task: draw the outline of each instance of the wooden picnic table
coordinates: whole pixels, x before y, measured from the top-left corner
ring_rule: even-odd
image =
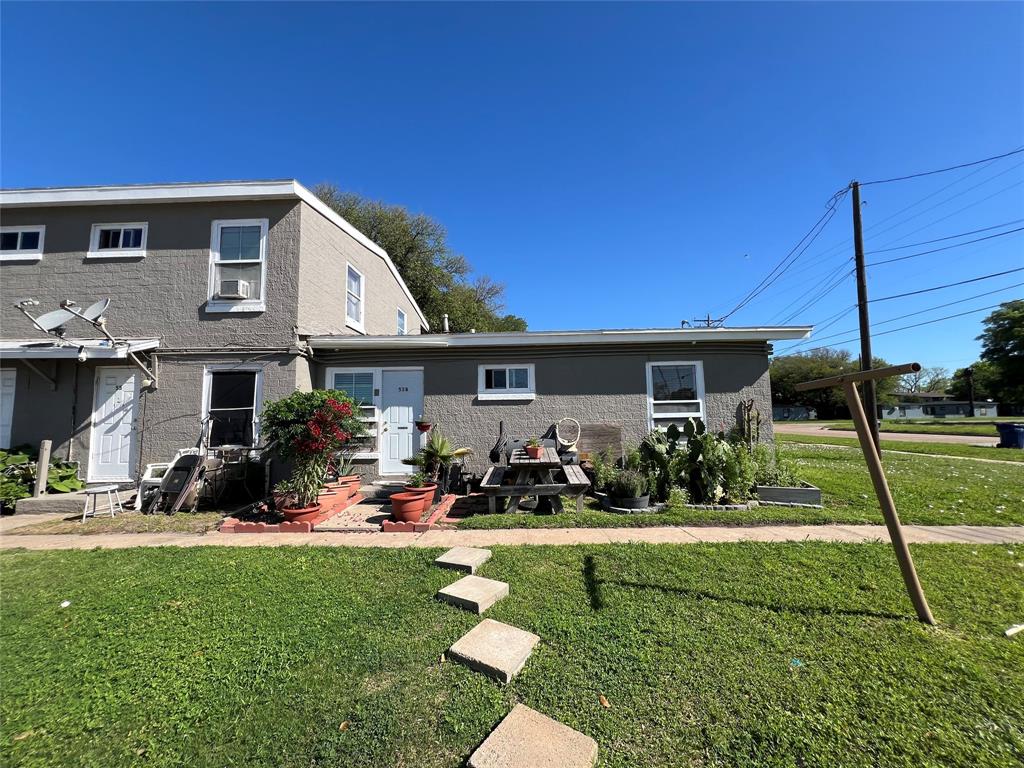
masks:
[[[539,502],[542,498],[547,498],[554,513],[564,511],[560,496],[564,493],[575,494],[577,499],[577,512],[582,510],[582,497],[591,484],[579,465],[563,465],[557,451],[551,447],[543,447],[539,458],[531,458],[522,447],[515,449],[509,457],[508,467],[491,467],[485,474],[480,487],[488,497],[489,513],[497,512],[497,497],[508,497],[506,511],[515,511],[523,496],[536,496]]]

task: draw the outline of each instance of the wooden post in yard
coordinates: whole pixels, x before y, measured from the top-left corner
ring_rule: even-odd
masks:
[[[47,439],[42,441],[40,445],[35,477],[36,477],[33,493],[33,497],[36,498],[45,495],[48,478],[48,474],[52,445],[52,441]]]
[[[873,439],[869,422],[856,387],[858,381],[874,381],[878,379],[919,371],[921,367],[917,362],[903,365],[865,371],[802,383],[794,387],[798,391],[803,391],[826,388],[839,385],[843,387],[874,488],[899,565],[908,594],[920,621],[932,625],[936,623],[918,578],[909,548],[904,538],[900,521],[886,479],[881,461],[880,452]]]

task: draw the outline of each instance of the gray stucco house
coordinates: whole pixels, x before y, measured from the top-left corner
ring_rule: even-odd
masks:
[[[361,402],[370,435],[356,448],[367,475],[403,475],[422,438],[414,423],[422,417],[440,426],[457,444],[472,447],[481,466],[503,420],[514,434],[538,434],[563,416],[619,435],[623,444],[636,441],[653,428],[696,416],[714,428],[735,425],[740,402],[752,399],[763,416],[762,437],[772,437],[768,358],[771,340],[805,338],[810,328],[713,328],[435,335],[388,255],[296,181],[274,181],[0,190],[0,447],[52,439],[56,457],[79,462],[82,477],[92,482],[133,481],[147,463],[169,460],[176,450],[195,445],[203,429],[210,445],[259,445],[261,404],[298,389],[343,388]],[[107,328],[119,341],[112,347],[85,321],[69,321],[64,345],[35,328],[16,305],[32,298],[34,314],[54,310],[67,298],[81,307],[109,297]],[[136,354],[156,380],[130,361]]]

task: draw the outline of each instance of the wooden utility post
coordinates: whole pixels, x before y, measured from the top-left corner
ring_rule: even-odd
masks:
[[[900,521],[885,476],[878,447],[871,434],[871,424],[878,425],[874,418],[869,419],[862,405],[856,383],[872,383],[878,379],[920,371],[922,367],[916,362],[903,365],[864,371],[801,383],[794,387],[798,392],[839,386],[843,387],[874,488],[899,565],[908,594],[920,621],[933,626],[936,622],[932,615],[915,569],[909,548],[904,538]]]
[[[868,304],[867,285],[863,243],[860,190],[858,181],[851,181],[857,293],[861,352],[861,372],[871,371],[872,366],[872,356]],[[870,417],[870,434],[876,450],[880,450],[880,441],[878,425],[878,413],[875,381],[871,379],[863,380],[864,406]]]

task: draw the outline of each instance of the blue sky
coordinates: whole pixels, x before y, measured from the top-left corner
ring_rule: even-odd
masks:
[[[5,2],[0,7],[0,182],[4,187],[294,177],[310,185],[323,181],[433,215],[447,226],[451,241],[479,270],[507,284],[507,309],[528,318],[531,328],[676,327],[682,319],[723,315],[779,261],[823,213],[829,196],[855,178],[866,181],[952,165],[1024,146],[1024,5],[1018,3],[558,5],[426,4],[29,4]],[[1024,219],[1024,154],[957,172],[864,189],[867,251],[890,248]],[[1024,266],[1024,232],[869,269],[871,295],[879,297]],[[813,299],[852,254],[848,198],[814,244],[770,290],[728,319],[731,325],[777,322]],[[922,328],[876,337],[875,352],[891,360],[955,367],[975,359],[982,312]],[[1023,272],[872,307],[872,321],[881,321],[1024,282]],[[855,300],[852,277],[793,317],[792,322],[836,321],[821,336],[856,327],[856,312],[834,318]],[[878,327],[878,332],[1024,295],[1020,286]],[[879,259],[925,250],[912,248],[875,256]]]

